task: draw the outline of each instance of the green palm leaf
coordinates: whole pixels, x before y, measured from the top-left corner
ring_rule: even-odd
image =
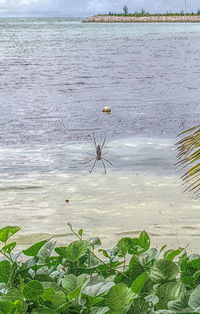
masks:
[[[181,134],[177,135],[183,137],[176,143],[178,152],[177,158],[178,160],[177,165],[180,166],[181,170],[186,169],[185,173],[181,176],[184,185],[187,185],[187,188],[184,190],[194,193],[196,199],[200,196],[200,124],[195,126],[180,133]]]

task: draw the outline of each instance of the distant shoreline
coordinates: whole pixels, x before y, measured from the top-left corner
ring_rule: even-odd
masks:
[[[200,23],[200,15],[193,15],[173,16],[158,15],[154,16],[142,16],[138,17],[134,16],[125,16],[105,15],[94,15],[90,17],[83,20],[83,23]]]

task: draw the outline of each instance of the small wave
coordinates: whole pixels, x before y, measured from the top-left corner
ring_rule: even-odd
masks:
[[[39,186],[7,186],[3,187],[0,187],[0,192],[3,191],[10,191],[15,190],[13,191],[22,190],[36,189],[40,189],[43,187]]]

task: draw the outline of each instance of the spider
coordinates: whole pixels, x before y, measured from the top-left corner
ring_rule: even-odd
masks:
[[[96,150],[96,156],[92,155],[93,154],[88,153],[89,155],[94,156],[94,157],[87,161],[82,164],[86,164],[93,160],[94,160],[94,162],[91,169],[90,168],[90,172],[91,174],[96,164],[96,162],[101,160],[102,163],[104,168],[104,172],[106,175],[106,169],[105,165],[104,160],[110,164],[111,165],[113,165],[110,161],[103,157],[101,157],[105,155],[109,152],[107,150],[106,152],[102,154],[102,150],[104,146],[106,139],[106,133],[103,141],[103,142],[101,146],[96,144],[95,136],[93,132],[93,139]]]

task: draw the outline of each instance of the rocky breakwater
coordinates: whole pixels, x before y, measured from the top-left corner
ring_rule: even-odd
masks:
[[[165,16],[159,15],[153,16],[142,16],[138,17],[134,16],[125,16],[99,15],[95,15],[90,17],[83,20],[84,23],[200,23],[200,15],[193,15],[173,16]]]

